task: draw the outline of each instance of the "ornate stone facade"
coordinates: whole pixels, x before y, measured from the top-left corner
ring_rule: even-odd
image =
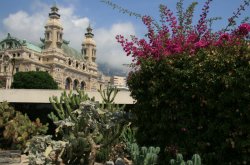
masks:
[[[96,61],[96,45],[94,39],[93,40],[94,35],[90,26],[87,29],[87,33],[85,33],[85,39],[83,40],[81,53],[68,46],[69,42],[63,39],[63,27],[60,21],[60,17],[57,6],[53,6],[51,9],[48,20],[45,26],[45,37],[40,39],[42,43],[38,46],[27,41],[18,39],[8,34],[6,38],[0,41],[0,79],[4,84],[1,85],[6,88],[10,88],[13,76],[16,72],[37,71],[45,71],[51,74],[51,75],[62,89],[73,89],[80,88],[93,91],[99,88],[98,73]]]

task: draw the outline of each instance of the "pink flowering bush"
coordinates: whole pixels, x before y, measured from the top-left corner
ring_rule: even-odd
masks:
[[[147,35],[147,39],[140,39],[134,36],[129,40],[120,35],[117,36],[117,40],[122,46],[127,55],[133,57],[133,62],[135,65],[135,70],[129,74],[128,81],[128,85],[131,91],[131,96],[137,101],[133,112],[137,118],[133,122],[138,128],[137,141],[142,145],[161,147],[160,159],[159,163],[165,165],[169,163],[170,158],[174,158],[176,153],[183,153],[185,159],[189,159],[195,153],[201,154],[203,164],[250,164],[250,145],[249,141],[250,135],[249,129],[250,117],[250,58],[249,41],[250,23],[243,23],[236,27],[235,20],[238,16],[249,4],[249,0],[245,0],[242,4],[229,20],[228,26],[220,31],[215,32],[210,29],[208,20],[209,5],[212,0],[207,0],[202,10],[199,21],[196,25],[192,25],[192,18],[194,9],[197,3],[192,3],[184,13],[182,6],[182,0],[177,3],[178,14],[178,18],[164,5],[160,5],[161,21],[157,24],[150,16],[144,16],[142,20],[148,30]]]
[[[144,39],[139,39],[135,37],[132,37],[132,41],[127,40],[123,36],[119,35],[116,37],[118,41],[121,45],[129,57],[130,54],[133,58],[133,60],[136,64],[140,64],[141,59],[151,58],[155,60],[159,60],[165,57],[180,54],[194,55],[201,49],[211,50],[215,50],[219,47],[241,46],[245,41],[246,37],[248,37],[250,30],[250,23],[244,23],[235,29],[228,32],[224,29],[220,31],[216,32],[211,31],[208,27],[206,19],[209,11],[209,5],[212,0],[207,0],[202,10],[203,10],[197,25],[193,26],[191,25],[191,21],[192,11],[187,11],[183,16],[182,20],[178,23],[177,19],[173,14],[170,9],[163,5],[160,6],[160,10],[162,18],[161,22],[162,22],[161,26],[155,24],[154,20],[149,16],[144,16],[142,19],[143,23],[147,26],[148,32],[148,40]],[[245,1],[245,5],[249,4],[249,1]],[[232,17],[230,20],[232,21]]]

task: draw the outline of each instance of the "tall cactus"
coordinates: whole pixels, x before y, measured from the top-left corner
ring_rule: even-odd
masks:
[[[192,156],[192,160],[188,160],[186,163],[183,159],[183,158],[182,154],[177,154],[176,156],[176,160],[172,159],[170,161],[170,165],[201,165],[201,159],[199,155],[197,154],[195,154]]]
[[[103,100],[106,104],[109,103],[113,103],[116,96],[119,91],[116,87],[114,87],[109,84],[108,85],[106,89],[102,89],[102,87],[100,84],[100,89],[98,89],[98,91],[101,95]]]
[[[111,111],[118,110],[118,109],[122,109],[126,106],[124,105],[121,107],[117,104],[114,103],[114,100],[119,91],[116,87],[114,87],[109,84],[108,84],[107,88],[103,89],[101,85],[100,84],[100,89],[98,89],[98,93],[99,92],[101,96],[103,101],[102,100],[101,109],[107,109]]]
[[[54,108],[56,112],[56,114],[55,114],[52,112],[47,116],[54,121],[63,120],[69,117],[70,115],[73,119],[76,119],[72,116],[71,116],[71,112],[76,109],[79,108],[81,102],[88,100],[90,100],[89,99],[88,95],[84,93],[84,91],[77,89],[77,94],[73,94],[73,93],[71,90],[67,95],[66,91],[63,92],[60,97],[60,99],[59,101],[57,96],[54,96],[49,98],[50,102]]]

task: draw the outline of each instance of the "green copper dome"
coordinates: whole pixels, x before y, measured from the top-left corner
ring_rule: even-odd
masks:
[[[40,53],[42,52],[42,49],[39,47],[31,43],[27,42],[26,41],[26,46],[27,48]]]
[[[6,38],[5,38],[1,41],[0,42],[0,50],[13,49],[20,48],[22,46],[26,47],[31,50],[41,53],[42,51],[42,49],[38,46],[29,42],[28,42],[25,40],[21,40],[17,38],[11,36],[9,32]]]
[[[84,60],[84,56],[79,52],[73,48],[68,46],[67,44],[63,43],[62,46],[62,48],[65,54],[70,57],[73,58],[77,59],[78,60]]]

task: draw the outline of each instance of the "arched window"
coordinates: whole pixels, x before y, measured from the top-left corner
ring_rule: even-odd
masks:
[[[80,89],[84,90],[85,88],[86,90],[86,84],[83,80],[80,85]]]
[[[76,90],[78,88],[79,82],[77,79],[75,81],[74,79],[73,86],[73,90]]]
[[[87,49],[85,47],[84,51],[84,55],[87,55]]]
[[[71,88],[72,80],[68,77],[65,82],[65,88],[66,90],[70,90]]]
[[[50,40],[50,32],[46,32],[46,39],[49,40]]]

